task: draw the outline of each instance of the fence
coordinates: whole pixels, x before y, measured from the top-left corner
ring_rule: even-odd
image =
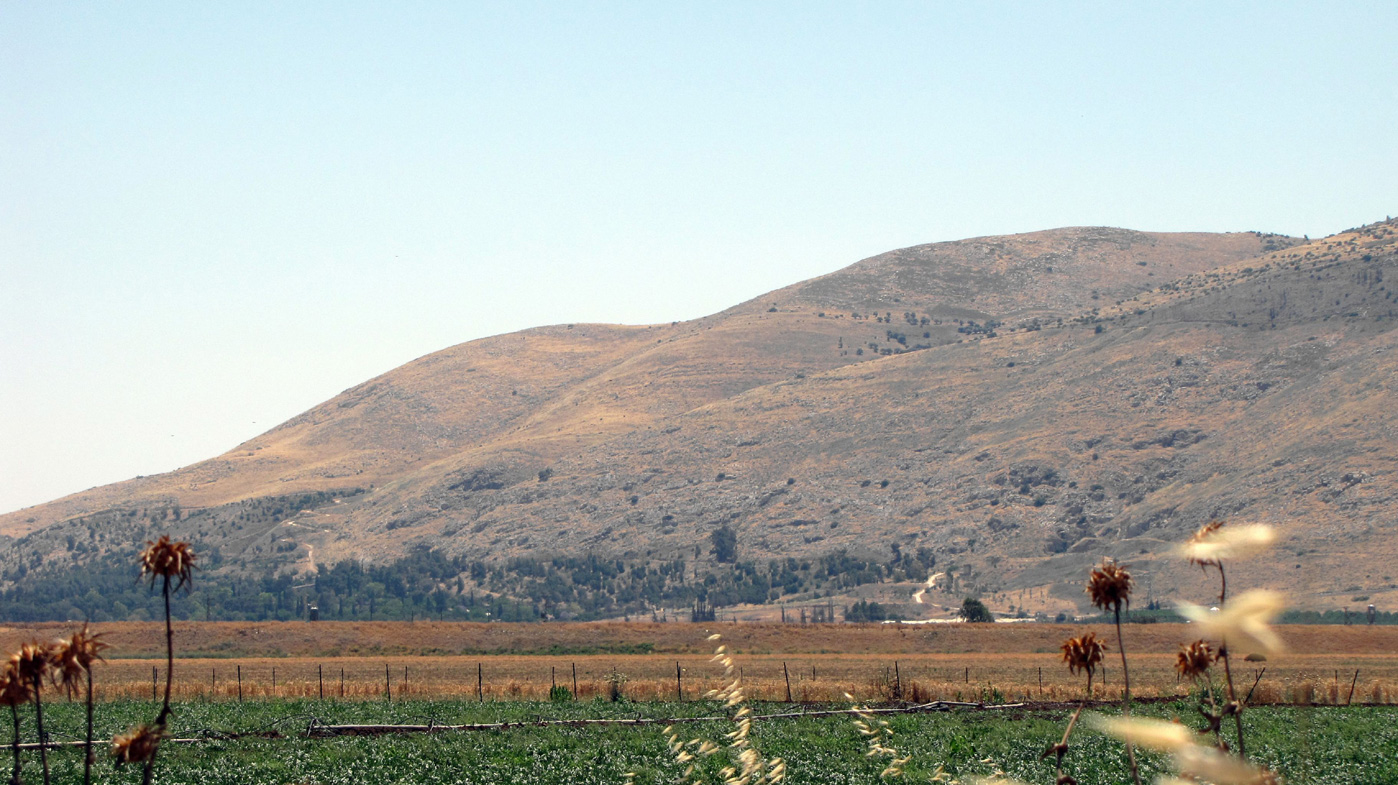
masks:
[[[575,657],[526,656],[458,657],[359,657],[220,660],[216,659],[177,659],[173,695],[178,700],[253,700],[286,699],[363,700],[449,699],[477,701],[622,698],[640,701],[695,700],[722,686],[719,669],[702,656],[591,655]],[[1076,700],[1082,696],[1083,681],[1068,674],[1055,655],[972,655],[884,657],[836,655],[741,655],[739,666],[747,694],[756,701],[841,702],[847,693],[862,701],[982,701],[991,703]],[[1398,700],[1398,660],[1389,657],[1347,658],[1297,656],[1279,664],[1262,663],[1236,671],[1239,680],[1252,687],[1253,703],[1389,703]],[[95,672],[97,699],[157,699],[164,685],[164,660],[112,660]],[[1187,695],[1192,687],[1174,677],[1172,658],[1160,654],[1133,657],[1133,695],[1145,698]],[[1094,681],[1094,698],[1111,699],[1120,695],[1115,671],[1108,664]]]

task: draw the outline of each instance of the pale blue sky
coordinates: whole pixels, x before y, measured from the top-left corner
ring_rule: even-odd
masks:
[[[456,342],[541,324],[588,321],[644,323],[696,317],[884,250],[924,242],[1092,223],[1152,230],[1270,231],[1321,236],[1398,212],[1398,4],[662,3],[214,3],[70,4],[0,1],[0,512],[212,456],[369,377]]]

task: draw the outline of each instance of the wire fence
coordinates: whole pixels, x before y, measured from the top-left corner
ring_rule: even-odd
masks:
[[[343,657],[229,660],[176,659],[173,695],[176,700],[378,700],[439,699],[489,701],[624,699],[636,701],[698,700],[724,685],[715,666],[702,656],[633,655],[566,658],[532,656],[458,657]],[[1054,655],[934,655],[893,658],[884,657],[745,655],[739,668],[746,694],[758,701],[843,702],[848,694],[863,702],[973,702],[984,703],[1073,701],[1083,698],[1083,681],[1068,674]],[[1386,704],[1398,701],[1398,661],[1390,657],[1299,657],[1280,663],[1257,663],[1240,671],[1239,678],[1251,686],[1252,704]],[[97,700],[158,699],[164,687],[164,660],[114,660],[97,668],[95,694]],[[1172,656],[1140,655],[1133,661],[1132,695],[1142,698],[1183,697],[1196,688],[1174,675]],[[1110,700],[1120,696],[1120,686],[1109,666],[1094,679],[1092,698]]]

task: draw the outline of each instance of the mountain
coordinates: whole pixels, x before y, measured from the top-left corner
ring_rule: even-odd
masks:
[[[1395,222],[1387,221],[1312,242],[1265,234],[1167,234],[1080,227],[920,246],[883,254],[701,319],[650,326],[558,325],[470,342],[419,359],[349,390],[219,457],[171,473],[107,486],[0,517],[6,587],[110,562],[158,530],[189,537],[219,557],[212,574],[299,574],[347,559],[454,558],[423,590],[587,605],[587,601],[538,599],[553,569],[576,585],[598,570],[554,557],[610,560],[631,586],[687,584],[691,600],[716,569],[736,588],[728,600],[846,596],[947,568],[965,590],[1017,597],[1019,608],[1072,607],[1083,567],[1107,554],[1130,561],[1152,594],[1166,597],[1199,581],[1169,558],[1171,545],[1211,518],[1273,522],[1286,543],[1269,557],[1236,569],[1245,581],[1284,585],[1306,606],[1326,608],[1398,599],[1393,576],[1393,318],[1398,309],[1385,279],[1394,265]],[[712,553],[729,536],[733,553]],[[623,607],[615,586],[606,607]]]

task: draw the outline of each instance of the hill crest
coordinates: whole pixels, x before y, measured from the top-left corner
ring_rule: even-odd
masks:
[[[1216,515],[1272,521],[1295,543],[1257,569],[1262,582],[1278,580],[1281,561],[1323,551],[1326,564],[1386,554],[1394,498],[1390,466],[1376,433],[1391,432],[1392,320],[1398,307],[1385,282],[1395,262],[1393,221],[1312,242],[1261,234],[1158,234],[1087,227],[919,246],[879,255],[694,321],[650,326],[561,325],[475,341],[429,355],[354,388],[220,457],[168,475],[110,486],[0,518],[19,548],[41,548],[103,509],[220,508],[301,494],[325,494],[291,529],[283,517],[250,535],[206,522],[198,533],[223,549],[229,567],[299,569],[369,553],[391,556],[422,548],[493,559],[591,553],[633,561],[708,564],[714,531],[732,529],[745,559],[816,558],[840,551],[885,561],[924,550],[984,592],[1042,589],[1049,608],[1060,577],[1105,554],[1131,556],[1161,593],[1184,578],[1164,557],[1170,543]],[[1288,578],[1313,605],[1361,595],[1398,597],[1382,569],[1341,588],[1311,569]]]

